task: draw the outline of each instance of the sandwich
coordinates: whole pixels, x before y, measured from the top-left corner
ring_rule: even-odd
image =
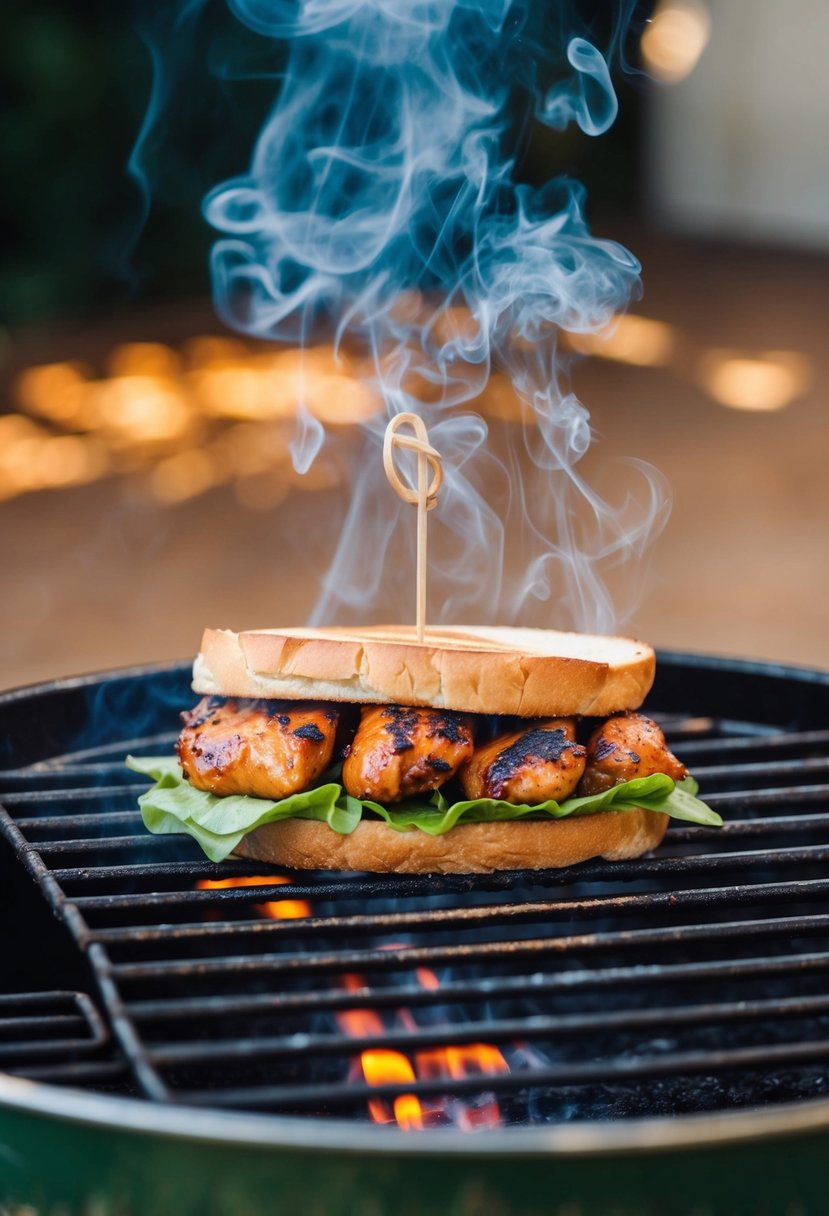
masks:
[[[661,843],[670,817],[717,827],[722,819],[696,797],[697,785],[670,750],[659,726],[639,711],[655,675],[655,652],[636,640],[533,629],[466,627],[430,631],[421,643],[410,629],[378,626],[348,630],[297,628],[246,631],[206,630],[192,673],[198,704],[183,714],[176,756],[128,758],[129,766],[157,783],[139,799],[145,824],[151,832],[188,832],[215,862],[232,855],[292,868],[407,873],[457,873],[566,867],[594,857],[635,858]]]

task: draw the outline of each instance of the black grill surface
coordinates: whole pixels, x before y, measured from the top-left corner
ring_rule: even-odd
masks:
[[[212,865],[189,838],[149,836],[134,803],[145,786],[123,767],[123,755],[170,750],[179,711],[191,702],[183,666],[50,685],[0,698],[2,810],[6,955],[13,958],[0,995],[0,1069],[28,1077],[188,1104],[462,1128],[686,1113],[792,1102],[826,1094],[829,1046],[829,676],[665,654],[648,706],[700,783],[701,794],[727,821],[721,830],[672,824],[658,853],[629,863],[590,862],[569,870],[444,877],[293,874],[246,861]],[[200,881],[260,878],[254,885],[199,888]],[[49,930],[40,926],[36,904],[55,913]]]

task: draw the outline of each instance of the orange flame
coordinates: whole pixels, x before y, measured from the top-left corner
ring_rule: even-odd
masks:
[[[399,1052],[380,1048],[367,1049],[360,1054],[360,1068],[366,1081],[375,1085],[447,1078],[457,1079],[469,1076],[502,1074],[509,1071],[509,1065],[499,1049],[488,1043],[474,1043],[417,1051],[413,1060]],[[424,1106],[414,1095],[402,1095],[394,1100],[392,1110],[385,1101],[369,1099],[369,1112],[374,1122],[387,1123],[394,1119],[402,1129],[420,1128],[443,1120],[449,1103],[442,1099]],[[453,1116],[462,1128],[470,1130],[501,1125],[501,1113],[497,1101],[493,1098],[479,1105],[453,1103]],[[382,1034],[386,1028],[378,1013],[369,1009],[342,1010],[336,1017],[342,1028],[355,1039]],[[426,968],[417,968],[416,975],[423,989],[437,990],[441,984],[435,973]],[[403,1027],[417,1032],[418,1026],[409,1009],[399,1009],[395,1016]],[[343,977],[343,985],[349,992],[356,992],[365,985],[361,977],[351,974]]]
[[[441,986],[438,978],[433,971],[424,967],[416,969],[416,976],[422,988],[430,990],[437,990]]]
[[[509,1072],[509,1067],[506,1060],[498,1048],[490,1044],[478,1043],[440,1048],[416,1053],[417,1076],[423,1079],[438,1079],[446,1076],[457,1079],[480,1074],[491,1075]],[[498,1103],[494,1097],[479,1105],[474,1106],[464,1103],[458,1110],[456,1116],[459,1126],[464,1130],[476,1130],[480,1128],[501,1126],[501,1113]]]
[[[368,1085],[398,1084],[423,1080],[501,1074],[509,1071],[509,1065],[498,1048],[488,1043],[473,1043],[417,1051],[413,1061],[401,1052],[384,1048],[368,1048],[360,1053],[358,1067]],[[401,1094],[390,1103],[378,1098],[368,1100],[368,1110],[375,1123],[396,1123],[403,1130],[419,1129],[444,1120],[448,1102],[442,1099],[423,1105],[414,1094]],[[343,1030],[356,1040],[384,1035],[387,1027],[377,1011],[366,1008],[353,1008],[339,1011],[335,1016]],[[501,1114],[497,1101],[493,1098],[480,1105],[453,1102],[453,1117],[465,1131],[501,1125]],[[196,885],[200,890],[290,884],[287,876],[267,875],[263,876],[235,876],[219,879],[200,879]],[[312,915],[308,901],[283,899],[253,905],[261,915],[277,919],[303,918]],[[425,966],[415,970],[421,988],[433,991],[440,989],[439,977]],[[416,1032],[419,1026],[409,1009],[397,1009],[396,1018],[399,1025]],[[360,975],[346,974],[340,982],[347,991],[357,993],[366,986]]]
[[[491,1075],[508,1072],[510,1068],[500,1050],[491,1044],[475,1043],[441,1048],[418,1052],[416,1057],[419,1075],[428,1078],[447,1075],[452,1078],[461,1078],[475,1074]]]
[[[361,1065],[364,1077],[369,1084],[378,1084],[412,1081],[416,1080],[415,1072],[409,1059],[401,1053],[385,1049],[371,1049],[361,1053]],[[393,1100],[394,1118],[402,1129],[423,1128],[423,1108],[415,1095],[401,1095]],[[369,1109],[373,1119],[377,1122],[389,1122],[384,1102],[369,1100]]]
[[[509,1072],[509,1065],[500,1050],[492,1044],[476,1043],[423,1051],[416,1054],[417,1076],[427,1079],[444,1077],[461,1078],[471,1075],[494,1075]],[[459,1117],[459,1124],[466,1129],[500,1125],[501,1115],[497,1101],[493,1098],[485,1104],[474,1107],[464,1104]],[[441,982],[432,970],[422,967],[415,972],[422,987],[431,990],[438,990]]]
[[[376,1048],[363,1051],[360,1056],[360,1067],[367,1083],[376,1085],[416,1080],[415,1072],[409,1059],[400,1052]],[[393,1100],[392,1114],[384,1101],[372,1099],[368,1104],[372,1119],[379,1123],[386,1123],[396,1120],[399,1126],[408,1129],[423,1126],[423,1110],[417,1098],[412,1095],[402,1095]],[[342,1010],[336,1016],[341,1026],[351,1037],[358,1038],[381,1034],[386,1030],[379,1013],[369,1009]],[[364,986],[360,976],[350,974],[343,977],[343,985],[349,991],[354,992]]]
[[[312,914],[310,904],[304,900],[281,899],[254,905],[256,911],[263,916],[275,919],[295,919],[308,917]],[[291,880],[284,876],[266,875],[268,876],[235,876],[222,879],[200,879],[196,885],[198,889],[214,889],[269,885],[282,885],[289,884]]]

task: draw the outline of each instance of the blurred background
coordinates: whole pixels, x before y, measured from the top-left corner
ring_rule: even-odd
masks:
[[[0,687],[139,662],[191,656],[205,624],[236,628],[305,621],[318,593],[326,538],[344,506],[339,464],[319,460],[304,477],[294,473],[288,453],[298,398],[347,445],[378,404],[360,382],[359,360],[336,359],[323,342],[305,354],[243,338],[224,329],[211,307],[208,262],[212,233],[200,215],[201,198],[214,183],[244,169],[279,73],[279,49],[241,29],[222,0],[204,2],[178,67],[152,82],[152,5],[113,5],[106,0],[8,0],[0,17],[0,56],[7,117],[0,130],[2,255],[0,283]],[[626,244],[643,263],[644,296],[607,334],[579,340],[573,379],[603,454],[639,457],[659,467],[672,487],[673,512],[642,573],[636,607],[619,626],[660,646],[829,667],[829,510],[826,317],[829,313],[829,81],[823,59],[829,40],[829,7],[821,0],[661,0],[637,6],[616,125],[600,139],[542,129],[516,134],[520,175],[534,184],[563,171],[585,182],[593,230]],[[524,417],[508,386],[497,377],[478,407],[491,424],[492,442]],[[165,91],[168,119],[161,129],[141,125],[152,88]]]

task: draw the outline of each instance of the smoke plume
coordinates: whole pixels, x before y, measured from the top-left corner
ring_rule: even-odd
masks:
[[[562,335],[601,330],[639,289],[639,263],[623,246],[592,235],[585,220],[583,190],[571,180],[555,180],[539,190],[514,183],[516,139],[530,121],[600,135],[618,111],[609,65],[619,46],[628,12],[621,9],[613,35],[602,49],[568,25],[566,4],[533,4],[528,0],[227,0],[237,20],[263,36],[288,43],[286,70],[244,176],[217,185],[204,202],[206,218],[221,234],[212,251],[212,273],[217,310],[231,326],[261,338],[301,344],[326,327],[338,347],[363,351],[366,376],[385,409],[361,428],[345,518],[314,616],[317,623],[393,616],[412,618],[414,512],[399,502],[385,482],[380,453],[387,418],[404,409],[420,412],[444,461],[445,485],[430,524],[430,621],[488,620],[608,631],[618,624],[607,573],[640,557],[665,518],[666,494],[657,473],[638,461],[627,464],[622,494],[604,497],[580,470],[592,436],[588,412],[567,387],[560,358]],[[521,407],[495,443],[477,403],[495,372],[509,377]],[[292,459],[302,472],[334,441],[301,402]]]

